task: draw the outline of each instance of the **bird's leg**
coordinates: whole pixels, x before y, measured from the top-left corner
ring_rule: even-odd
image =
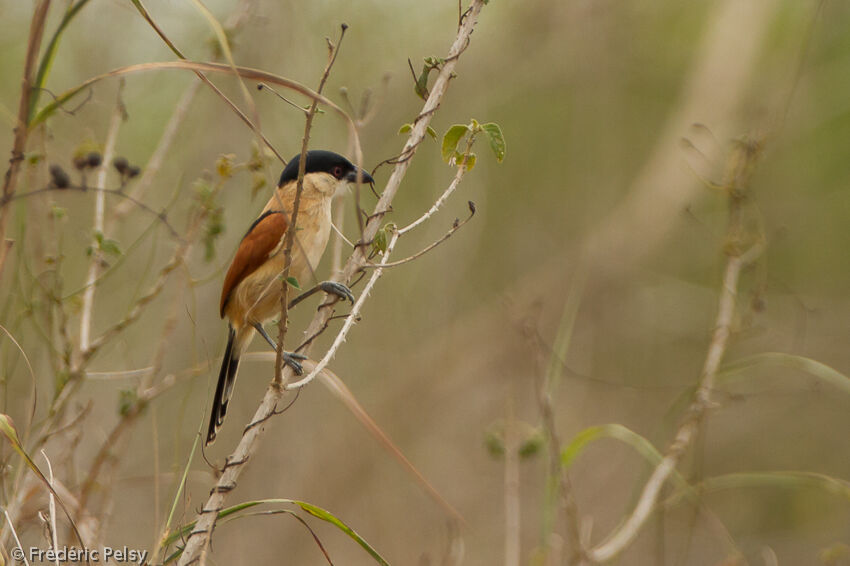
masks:
[[[354,301],[354,297],[351,291],[343,284],[331,281],[324,281],[293,299],[289,304],[289,308],[292,308],[303,300],[319,291],[323,291],[327,293],[336,295],[344,300],[349,300],[353,305]]]
[[[307,359],[307,356],[293,352],[289,352],[283,351],[283,361],[292,368],[296,374],[300,376],[303,375],[303,367],[299,362],[299,360]],[[273,349],[277,350],[277,344],[269,335],[264,328],[259,322],[254,322],[253,326],[268,343]]]

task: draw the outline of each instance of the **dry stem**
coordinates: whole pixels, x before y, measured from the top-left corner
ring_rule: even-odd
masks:
[[[616,556],[634,540],[654,509],[661,489],[675,469],[684,453],[691,444],[703,415],[712,405],[711,396],[717,372],[727,347],[734,315],[739,277],[742,269],[754,261],[762,253],[763,245],[759,243],[740,255],[729,257],[724,275],[715,328],[704,365],[695,398],[688,410],[688,417],[679,429],[664,458],[655,468],[647,482],[633,511],[623,524],[603,542],[588,553],[593,562],[604,562]]]
[[[103,258],[97,239],[93,237],[91,259],[86,280],[86,287],[83,297],[83,303],[80,321],[80,352],[89,349],[92,317],[94,305],[95,284],[100,273]],[[106,178],[114,155],[118,132],[125,115],[125,111],[121,97],[124,81],[119,82],[118,97],[110,122],[101,163],[97,175],[95,184],[99,187],[106,186]],[[104,235],[105,197],[104,191],[98,191],[95,196],[94,233]]]
[[[764,250],[763,235],[750,233],[745,218],[745,205],[750,193],[749,184],[762,143],[756,140],[739,142],[733,150],[727,163],[726,177],[723,188],[728,196],[729,206],[729,216],[726,247],[728,257],[723,278],[715,326],[694,398],[688,409],[686,418],[677,431],[663,459],[654,469],[642,491],[634,510],[618,528],[601,543],[587,553],[592,562],[604,562],[613,558],[625,549],[636,537],[655,507],[662,488],[697,435],[705,413],[712,407],[711,395],[718,370],[726,350],[732,329],[739,278],[742,270],[756,260]]]

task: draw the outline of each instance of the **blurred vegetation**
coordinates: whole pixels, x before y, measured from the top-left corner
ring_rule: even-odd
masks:
[[[850,564],[846,481],[850,481],[850,399],[838,384],[850,370],[850,229],[850,178],[845,148],[850,137],[850,5],[836,1],[730,0],[631,2],[597,0],[492,2],[487,5],[432,125],[440,137],[454,124],[497,122],[508,146],[501,164],[479,138],[476,164],[453,199],[416,235],[398,245],[398,259],[441,237],[473,200],[479,213],[449,241],[413,262],[388,270],[332,366],[388,435],[462,515],[466,565],[504,562],[504,498],[506,397],[524,433],[519,485],[522,563],[543,563],[547,539],[547,462],[537,385],[554,358],[551,404],[561,445],[574,447],[567,460],[577,509],[594,544],[603,539],[631,508],[650,469],[651,451],[618,426],[636,432],[664,453],[699,375],[715,320],[726,247],[727,200],[711,183],[719,183],[734,139],[756,138],[764,144],[751,185],[768,246],[759,263],[744,273],[727,363],[769,351],[816,359],[839,374],[781,360],[747,367],[745,377],[721,381],[697,442],[678,469],[684,480],[707,487],[695,504],[671,483],[661,498],[671,500],[619,559],[620,564],[745,564]],[[103,536],[107,545],[146,549],[155,546],[207,407],[226,333],[217,311],[221,279],[235,247],[277,180],[282,165],[257,147],[255,136],[210,90],[201,86],[143,202],[183,234],[197,221],[199,240],[138,319],[93,357],[66,416],[83,415],[71,432],[46,445],[55,473],[73,494],[83,483],[106,436],[129,410],[139,413],[123,440]],[[92,232],[95,193],[69,190],[14,200],[6,237],[15,241],[0,279],[0,323],[28,354],[38,393],[34,423],[42,423],[63,381],[61,328],[75,341],[93,244],[105,266],[94,297],[93,336],[113,326],[154,283],[180,243],[154,215],[138,207],[99,236]],[[325,93],[342,105],[342,86],[356,108],[367,90],[378,112],[360,131],[366,169],[399,153],[405,136],[396,134],[422,108],[407,61],[419,72],[425,57],[443,57],[457,29],[458,5],[452,2],[279,2],[256,0],[231,38],[236,63],[316,86],[327,58],[325,36],[336,37],[341,21],[350,26]],[[308,387],[271,428],[232,500],[298,499],[332,511],[393,564],[442,564],[450,537],[444,513],[323,387]],[[103,150],[119,91],[125,112],[114,153],[143,170],[193,74],[154,70],[96,83],[31,134],[17,191],[37,191],[50,183],[49,165],[58,164],[78,183],[73,156]],[[130,2],[94,0],[79,11],[61,38],[39,105],[91,77],[128,64],[175,59]],[[293,520],[252,517],[216,528],[212,556],[218,564],[323,563],[312,537]],[[0,0],[0,108],[5,126],[0,155],[10,156],[33,2]],[[429,207],[454,177],[437,143],[426,137],[387,219],[403,226]],[[191,61],[215,57],[213,33],[193,3],[150,1],[147,10]],[[22,431],[29,419],[34,381],[14,342],[0,338],[0,408]],[[206,458],[221,465],[271,378],[270,364],[246,363],[225,427]],[[300,150],[304,114],[266,91],[251,90],[263,133],[286,158]],[[207,496],[214,470],[196,456],[172,524],[191,521]],[[374,560],[328,523],[311,524],[336,563],[372,564]],[[330,112],[316,116],[310,146],[345,153],[350,149],[345,124]],[[152,359],[177,382],[166,394],[144,404],[133,395]],[[36,488],[26,499],[23,541],[46,547],[35,512],[45,507],[47,495]],[[562,351],[555,345],[569,295],[578,301],[571,335]],[[313,302],[292,313],[290,337],[298,337],[313,313]],[[799,476],[773,480],[776,470],[825,474],[845,489]],[[214,83],[240,105],[244,100],[235,79],[215,75]],[[69,3],[54,1],[45,32],[46,45]],[[234,0],[206,3],[222,22],[238,7]],[[710,479],[739,472],[755,474],[714,491]],[[11,445],[0,443],[2,469],[21,465]],[[357,223],[349,194],[343,231],[354,240]],[[0,506],[12,499],[13,476],[3,472]],[[111,170],[106,188],[121,188],[123,176]],[[580,265],[588,270],[582,294],[575,294]],[[376,172],[380,192],[390,171],[385,166]],[[56,291],[69,320],[57,320]],[[363,190],[363,208],[371,210],[376,199]],[[118,207],[122,197],[106,194],[106,207]],[[330,272],[330,250],[317,272]],[[570,544],[561,523],[556,537]]]

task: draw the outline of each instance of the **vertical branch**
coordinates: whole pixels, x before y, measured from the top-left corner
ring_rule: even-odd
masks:
[[[83,297],[83,302],[80,321],[80,351],[85,351],[89,348],[90,342],[91,324],[94,305],[94,298],[96,283],[101,271],[102,257],[98,237],[103,238],[105,223],[105,191],[98,191],[95,196],[95,205],[91,260],[86,279],[86,287]],[[115,151],[115,147],[120,126],[125,116],[125,110],[122,98],[124,82],[122,79],[119,83],[116,106],[113,112],[110,122],[101,163],[97,173],[95,187],[106,187],[106,179]]]
[[[520,533],[521,503],[520,494],[519,441],[513,405],[513,396],[509,393],[506,402],[507,416],[505,424],[504,439],[505,471],[504,482],[505,516],[505,566],[520,566],[521,558]]]
[[[45,21],[51,0],[42,0],[36,5],[31,23],[27,49],[22,78],[20,99],[17,120],[14,130],[14,140],[9,161],[9,167],[5,174],[2,192],[2,197],[7,200],[15,193],[20,166],[24,159],[24,154],[29,132],[29,113],[31,101],[31,96],[36,61],[43,36]],[[0,209],[0,274],[2,274],[11,244],[5,244],[6,228],[11,207],[5,206]]]
[[[292,247],[294,243],[301,197],[303,192],[303,184],[306,167],[306,157],[312,124],[318,107],[318,101],[314,98],[306,115],[304,135],[302,141],[297,180],[296,191],[288,229],[285,234],[283,251],[284,257],[284,267],[281,277],[281,296],[280,300],[281,316],[278,325],[278,340],[277,345],[274,378],[274,384],[282,384],[283,356],[283,348],[288,318],[288,281],[291,265],[291,257]],[[341,26],[340,36],[336,46],[328,39],[329,54],[327,63],[317,89],[317,94],[321,94],[337,56],[342,41],[348,26],[344,22]]]
[[[731,154],[728,162],[724,189],[728,196],[729,208],[729,218],[726,236],[725,249],[728,256],[722,282],[715,325],[694,398],[687,412],[687,417],[677,431],[664,457],[653,470],[640,495],[634,510],[616,530],[587,554],[593,562],[604,562],[615,557],[634,540],[654,509],[662,488],[672,474],[697,435],[705,413],[712,405],[711,396],[719,367],[726,351],[732,330],[740,274],[743,269],[758,259],[764,248],[762,234],[751,234],[746,223],[744,207],[750,196],[748,187],[761,146],[758,141],[739,142]]]

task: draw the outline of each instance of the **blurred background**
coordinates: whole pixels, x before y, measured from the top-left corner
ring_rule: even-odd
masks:
[[[437,249],[384,275],[331,367],[394,442],[466,521],[460,529],[466,565],[505,562],[505,458],[499,454],[507,421],[532,440],[542,435],[539,385],[549,366],[554,367],[550,391],[557,434],[562,446],[589,426],[619,422],[666,450],[702,368],[715,319],[726,248],[727,197],[720,184],[736,139],[756,139],[763,147],[748,188],[767,253],[743,275],[727,363],[766,351],[806,356],[843,372],[850,371],[849,177],[846,140],[850,139],[850,5],[836,1],[732,0],[630,2],[598,0],[493,2],[486,6],[432,125],[440,136],[455,123],[497,122],[507,141],[507,158],[499,165],[482,138],[476,146],[477,164],[439,214],[399,243],[395,259],[414,253],[442,235],[473,200],[479,210],[473,220]],[[220,177],[215,162],[229,153],[234,164],[251,160],[254,135],[207,87],[192,97],[159,170],[140,199],[184,234],[204,186],[215,187],[219,224],[205,223],[199,241],[139,318],[98,351],[68,402],[62,431],[44,445],[58,479],[75,495],[150,366],[153,384],[176,382],[120,430],[116,453],[92,489],[104,544],[152,549],[163,527],[196,435],[204,425],[227,331],[217,312],[221,281],[239,240],[267,199],[282,165]],[[846,481],[850,476],[850,399],[841,388],[782,363],[756,366],[719,385],[714,408],[679,470],[696,484],[723,474],[806,470],[838,479],[830,493],[817,481],[750,482],[663,507],[615,564],[850,564],[850,516]],[[231,38],[235,62],[316,86],[342,21],[350,25],[325,93],[344,106],[343,87],[356,108],[367,91],[372,115],[360,132],[366,170],[400,152],[406,137],[396,133],[422,109],[407,60],[419,74],[424,56],[445,56],[456,34],[459,6],[453,2],[294,2],[211,0],[206,4],[220,21],[242,14]],[[228,503],[267,498],[296,498],[327,508],[361,534],[392,564],[452,564],[448,516],[322,385],[314,382],[269,429]],[[62,327],[71,345],[79,342],[82,291],[89,267],[95,194],[51,192],[14,202],[6,237],[16,240],[0,280],[0,322],[28,354],[38,390],[34,429],[46,421],[63,373]],[[130,2],[94,0],[77,14],[63,36],[39,105],[88,78],[129,64],[175,59]],[[164,226],[136,206],[103,233],[116,244],[95,293],[92,332],[96,337],[119,321],[156,282],[177,245]],[[598,544],[630,510],[651,466],[627,444],[602,439],[579,453],[569,472],[585,537]],[[120,86],[113,78],[96,83],[32,133],[18,192],[46,187],[48,164],[59,164],[77,180],[71,160],[80,147],[103,149]],[[116,152],[144,169],[194,76],[181,70],[128,74],[120,94],[127,114],[117,133]],[[245,518],[216,527],[211,558],[217,564],[325,564],[310,534],[287,516]],[[547,445],[536,445],[519,464],[521,563],[561,563],[570,553],[563,516],[547,527]],[[33,2],[0,0],[0,106],[5,126],[0,154],[10,153]],[[441,159],[439,142],[423,141],[387,219],[402,226],[426,211],[455,175]],[[211,27],[192,2],[151,0],[146,7],[167,36],[193,61],[217,57]],[[270,363],[244,363],[225,427],[205,457],[219,466],[235,445],[273,375]],[[18,349],[7,337],[0,341],[0,408],[23,429],[29,418],[34,383]],[[271,94],[251,89],[263,132],[286,159],[300,150],[304,114]],[[214,472],[197,451],[173,523],[194,519],[214,481]],[[371,564],[373,560],[335,527],[313,520],[311,524],[336,564]],[[330,111],[315,118],[310,147],[350,152],[346,125]],[[17,527],[26,542],[46,546],[35,512],[46,504],[42,490],[32,486]],[[292,313],[290,341],[298,337],[314,313],[315,299]],[[210,77],[234,102],[246,107],[237,81],[221,75]],[[19,496],[11,467],[2,480],[4,507]],[[45,36],[52,36],[68,3],[53,1]],[[352,195],[348,197],[342,231],[357,239]],[[558,330],[571,322],[569,304],[577,308],[570,340],[555,348]],[[318,359],[341,324],[336,320],[312,352]],[[0,447],[3,465],[19,467],[19,459],[6,443]],[[317,273],[326,278],[332,270],[330,247]],[[383,166],[375,174],[380,193],[392,169]],[[371,211],[376,198],[364,191],[361,205]],[[120,201],[109,195],[106,218]],[[304,97],[280,91],[303,106]],[[113,171],[106,186],[120,185]]]

